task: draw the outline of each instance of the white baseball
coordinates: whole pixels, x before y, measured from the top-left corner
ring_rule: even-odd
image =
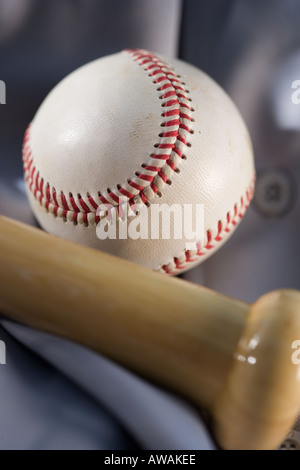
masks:
[[[85,65],[69,75],[54,88],[42,104],[25,134],[23,150],[24,169],[30,203],[40,225],[48,232],[113,254],[162,272],[175,274],[193,267],[215,252],[228,238],[235,229],[250,203],[253,193],[255,171],[251,142],[245,125],[235,106],[223,90],[201,70],[179,60],[170,59],[141,50],[129,50],[102,58]],[[96,228],[99,221],[97,206],[109,203],[116,207],[121,196],[127,196],[131,206],[145,204],[148,212],[153,204],[204,205],[204,230],[199,233],[195,246],[188,250],[189,238],[182,237],[137,239],[99,239]]]

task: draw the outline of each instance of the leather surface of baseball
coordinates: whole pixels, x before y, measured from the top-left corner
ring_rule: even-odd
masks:
[[[170,59],[142,50],[128,50],[93,61],[71,73],[52,90],[40,107],[25,135],[23,153],[24,169],[30,203],[34,213],[41,226],[48,232],[119,256],[158,271],[173,274],[181,273],[201,262],[222,246],[235,229],[250,204],[253,193],[255,172],[251,142],[245,125],[233,102],[220,87],[202,71],[177,59]],[[159,237],[115,239],[99,239],[96,228],[102,221],[98,206],[117,207],[122,200],[128,200],[129,213],[128,222],[137,218],[149,225],[151,206],[157,204],[186,206],[204,205],[204,227],[192,246],[184,234],[177,236],[172,225],[169,239],[162,238],[160,228]],[[147,210],[135,212],[137,206]]]

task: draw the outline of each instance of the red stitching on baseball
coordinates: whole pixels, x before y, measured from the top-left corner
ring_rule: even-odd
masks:
[[[244,215],[249,205],[244,203],[244,197],[242,196],[240,200],[240,206],[239,211],[236,203],[234,206],[232,219],[229,211],[226,215],[226,224],[225,227],[221,220],[218,221],[217,228],[217,235],[212,239],[212,230],[207,230],[206,235],[207,239],[206,243],[202,248],[200,242],[195,243],[197,250],[194,254],[193,259],[190,250],[185,250],[183,254],[180,258],[182,258],[181,263],[178,256],[173,258],[168,264],[161,265],[160,271],[171,275],[178,274],[181,270],[186,268],[188,263],[195,261],[197,261],[198,257],[207,254],[217,243],[222,241],[224,235],[232,231]],[[255,182],[255,175],[249,186],[245,191],[245,195],[250,204],[253,197]]]
[[[162,103],[162,108],[178,107],[175,109],[167,110],[161,115],[167,119],[172,116],[178,116],[178,119],[168,120],[161,124],[165,127],[177,127],[161,134],[162,141],[156,145],[157,151],[149,157],[152,159],[164,160],[166,165],[174,171],[176,167],[171,159],[174,153],[184,160],[183,152],[177,147],[177,142],[188,145],[185,138],[180,133],[181,131],[192,132],[183,120],[191,122],[192,118],[184,110],[192,111],[191,107],[181,100],[190,101],[185,94],[186,90],[180,85],[184,85],[166,63],[154,55],[144,50],[128,50],[127,53],[141,66],[145,66],[145,71],[149,71],[149,76],[154,77],[154,83],[167,82],[160,85],[160,90],[168,90],[158,98],[168,100]],[[33,160],[30,147],[30,125],[24,135],[23,156],[25,177],[30,189],[46,210],[50,211],[56,216],[66,217],[65,211],[84,214],[93,213],[96,218],[97,203],[93,197],[87,196],[85,201],[83,196],[78,199],[80,210],[72,195],[67,196],[62,192],[59,201],[55,191],[48,182],[45,191],[40,183],[40,175],[35,166],[32,167]],[[150,202],[144,191],[148,187],[152,190],[154,195],[158,193],[156,178],[165,184],[168,179],[163,172],[165,167],[158,167],[150,164],[145,166],[145,171],[151,171],[154,175],[145,174],[142,170],[135,180],[130,179],[126,187],[118,185],[116,190],[111,191],[105,196],[100,194],[98,202],[106,204],[118,204],[120,196],[126,196],[129,200],[134,199],[136,203],[141,202]],[[164,142],[164,139],[175,137],[175,143]],[[71,214],[73,222],[78,222],[78,217]],[[80,220],[86,223],[88,218],[84,216]],[[162,149],[168,150],[168,153],[160,153]],[[135,190],[139,193],[131,192],[130,188]],[[176,97],[176,99],[167,99],[171,97]]]

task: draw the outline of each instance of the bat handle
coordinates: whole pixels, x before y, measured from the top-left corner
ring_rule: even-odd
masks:
[[[300,339],[300,292],[291,290],[278,290],[263,296],[251,307],[245,330],[239,342],[235,352],[231,369],[216,400],[212,410],[215,420],[215,433],[218,441],[227,449],[274,449],[281,443],[295,422],[300,409],[300,366],[292,361],[293,349],[293,342]]]

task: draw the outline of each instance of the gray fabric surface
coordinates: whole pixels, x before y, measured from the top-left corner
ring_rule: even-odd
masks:
[[[88,393],[80,387],[74,385],[72,381],[61,373],[59,368],[51,367],[51,362],[42,360],[43,355],[33,353],[27,347],[26,338],[22,337],[23,328],[7,322],[1,322],[0,333],[1,340],[5,341],[7,354],[6,365],[0,365],[0,449],[12,450],[25,449],[135,449],[137,444],[108,410]],[[31,338],[37,337],[40,341],[44,339],[40,334],[33,332]],[[39,346],[43,351],[43,346],[40,342]],[[28,336],[32,332],[26,332]]]
[[[114,445],[122,446],[124,439],[123,435],[114,434],[113,421],[109,422],[106,413],[102,411],[104,406],[107,411],[118,420],[143,449],[208,449],[213,446],[196,411],[181,400],[149,384],[108,360],[82,347],[52,336],[3,320],[1,325],[16,339],[43,358],[65,377],[71,380],[73,384],[86,393],[88,398],[92,397],[100,406],[95,415],[91,414],[93,410],[88,408],[85,400],[76,400],[77,396],[73,394],[71,402],[66,405],[66,399],[71,392],[56,384],[52,389],[56,397],[54,404],[60,411],[59,415],[63,416],[70,410],[72,415],[85,418],[88,422],[85,427],[77,432],[89,437],[94,445],[99,438],[98,444],[108,447]],[[50,428],[57,427],[59,431],[60,440],[56,441],[56,437],[50,440],[50,447],[55,446],[59,441],[62,446],[66,427],[51,416],[55,423]],[[77,436],[73,422],[70,441],[78,446],[82,445],[79,440],[75,441]],[[40,446],[49,446],[48,436],[41,436]],[[41,384],[42,380],[34,375],[37,387]],[[44,396],[43,406],[52,406]],[[94,420],[98,423],[98,430],[95,426]],[[71,411],[77,408],[77,414]],[[92,424],[88,421],[92,415]],[[51,394],[51,387],[47,394]]]

